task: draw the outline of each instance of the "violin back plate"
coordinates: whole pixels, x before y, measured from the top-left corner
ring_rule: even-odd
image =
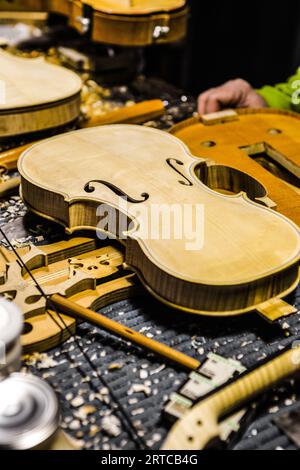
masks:
[[[82,130],[62,135],[37,144],[22,155],[18,165],[22,180],[22,195],[27,205],[33,210],[64,225],[68,232],[99,227],[100,216],[97,208],[115,208],[131,220],[126,239],[126,263],[137,273],[144,284],[153,294],[168,304],[190,312],[197,313],[234,315],[249,311],[274,297],[283,296],[295,288],[298,282],[298,263],[300,255],[300,239],[298,227],[283,216],[250,200],[244,193],[231,196],[213,191],[201,182],[196,176],[198,165],[206,165],[205,159],[199,160],[191,155],[185,145],[175,137],[164,132],[139,126],[115,125]],[[158,222],[157,215],[165,207],[172,209],[167,219],[164,212]],[[196,229],[192,235],[187,229],[190,220],[196,221]],[[144,230],[150,227],[159,227],[154,237]],[[179,217],[172,226],[173,211],[178,211]],[[121,234],[116,228],[114,235],[119,238]],[[126,207],[120,204],[126,195]],[[170,232],[164,233],[169,221]],[[176,232],[181,225],[181,233]]]

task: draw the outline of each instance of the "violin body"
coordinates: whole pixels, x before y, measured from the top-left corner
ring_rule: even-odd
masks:
[[[84,33],[90,30],[90,36],[93,41],[122,46],[145,46],[157,43],[162,43],[173,42],[182,39],[186,35],[187,27],[187,9],[185,0],[171,0],[173,1],[159,0],[152,1],[146,0],[86,0],[82,1],[76,0],[70,1],[70,24],[80,32]]]
[[[10,137],[66,126],[77,119],[80,113],[80,103],[81,81],[76,74],[62,67],[47,63],[43,58],[25,59],[0,50],[0,79],[4,86],[4,100],[0,104],[0,139],[6,139]]]
[[[161,131],[144,127],[125,125],[113,125],[81,130],[69,133],[38,143],[23,153],[19,161],[23,199],[31,210],[63,225],[69,234],[82,229],[93,229],[102,234],[110,235],[123,241],[126,247],[125,260],[127,267],[137,273],[144,286],[156,297],[165,303],[183,311],[199,314],[227,316],[243,314],[255,309],[262,312],[273,307],[283,313],[291,313],[280,300],[297,287],[299,279],[298,266],[300,254],[300,236],[298,227],[283,216],[255,202],[262,188],[253,178],[236,170],[236,177],[248,191],[229,196],[212,190],[197,178],[210,162],[192,156],[185,145],[173,136]],[[157,215],[164,208],[178,211],[180,217],[172,225],[172,214],[157,219]],[[127,221],[127,225],[113,224],[113,215],[106,217],[111,211]],[[191,221],[195,221],[196,229],[191,236]],[[164,232],[169,223],[169,233]],[[154,226],[154,232],[146,231]]]
[[[213,123],[205,118],[196,117],[178,124],[170,132],[187,144],[193,155],[208,158],[217,165],[225,165],[248,174],[261,183],[263,188],[261,198],[256,201],[264,203],[291,219],[300,227],[300,118],[298,114],[284,111],[268,109],[254,110],[245,110],[241,109],[224,117],[222,113],[214,117]],[[234,178],[229,178],[225,176],[214,183],[212,178],[207,174],[208,184],[213,185],[212,189],[220,189],[235,193]],[[212,173],[214,167],[210,166]]]

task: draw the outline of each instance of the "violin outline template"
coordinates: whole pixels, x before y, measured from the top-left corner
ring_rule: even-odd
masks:
[[[163,445],[162,450],[202,450],[211,447],[220,440],[221,433],[220,420],[234,411],[238,410],[243,405],[276,385],[286,379],[295,376],[299,371],[300,366],[299,357],[300,348],[299,346],[279,354],[276,357],[255,369],[242,375],[241,377],[222,387],[201,400],[183,415],[171,429]]]
[[[207,161],[192,156],[185,145],[175,137],[162,131],[139,126],[114,125],[76,131],[43,141],[24,152],[19,161],[19,169],[21,176],[22,197],[29,208],[38,214],[62,224],[69,234],[82,229],[98,229],[100,217],[97,213],[98,209],[120,211],[120,200],[127,199],[125,218],[129,221],[125,244],[126,248],[125,261],[127,267],[137,273],[144,286],[158,299],[171,306],[190,313],[218,316],[233,316],[256,310],[272,321],[294,312],[294,308],[281,300],[297,287],[299,280],[300,235],[298,226],[280,214],[255,202],[261,191],[261,186],[256,180],[241,172],[235,171],[241,192],[235,195],[222,194],[209,188],[198,177],[207,166]],[[175,203],[183,206],[188,205],[192,208],[189,217],[194,218],[199,204],[204,207],[203,245],[195,250],[187,248],[190,241],[184,232],[178,239],[173,232],[169,239],[144,239],[140,237],[141,229],[147,223],[152,206],[171,205]],[[141,210],[147,208],[139,219],[135,219],[137,207]],[[122,238],[116,227],[115,238]]]

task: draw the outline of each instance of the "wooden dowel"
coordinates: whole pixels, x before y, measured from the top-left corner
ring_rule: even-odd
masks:
[[[200,362],[157,341],[149,338],[102,315],[79,305],[58,294],[51,295],[51,300],[55,307],[73,318],[83,320],[101,327],[108,331],[113,333],[155,353],[189,370],[196,370],[201,366]]]
[[[140,124],[145,122],[149,120],[157,118],[164,114],[165,110],[164,103],[160,100],[150,100],[135,104],[131,106],[126,106],[116,110],[106,113],[101,116],[89,119],[81,124],[82,128],[96,127],[96,126],[122,123],[133,124]]]

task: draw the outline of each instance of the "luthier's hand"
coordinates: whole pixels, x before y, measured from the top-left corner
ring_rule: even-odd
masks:
[[[245,107],[254,108],[267,107],[267,104],[263,98],[252,87],[248,82],[242,79],[235,79],[227,82],[219,87],[210,89],[200,95],[198,99],[198,111],[200,115],[216,112],[226,108],[238,108]]]

